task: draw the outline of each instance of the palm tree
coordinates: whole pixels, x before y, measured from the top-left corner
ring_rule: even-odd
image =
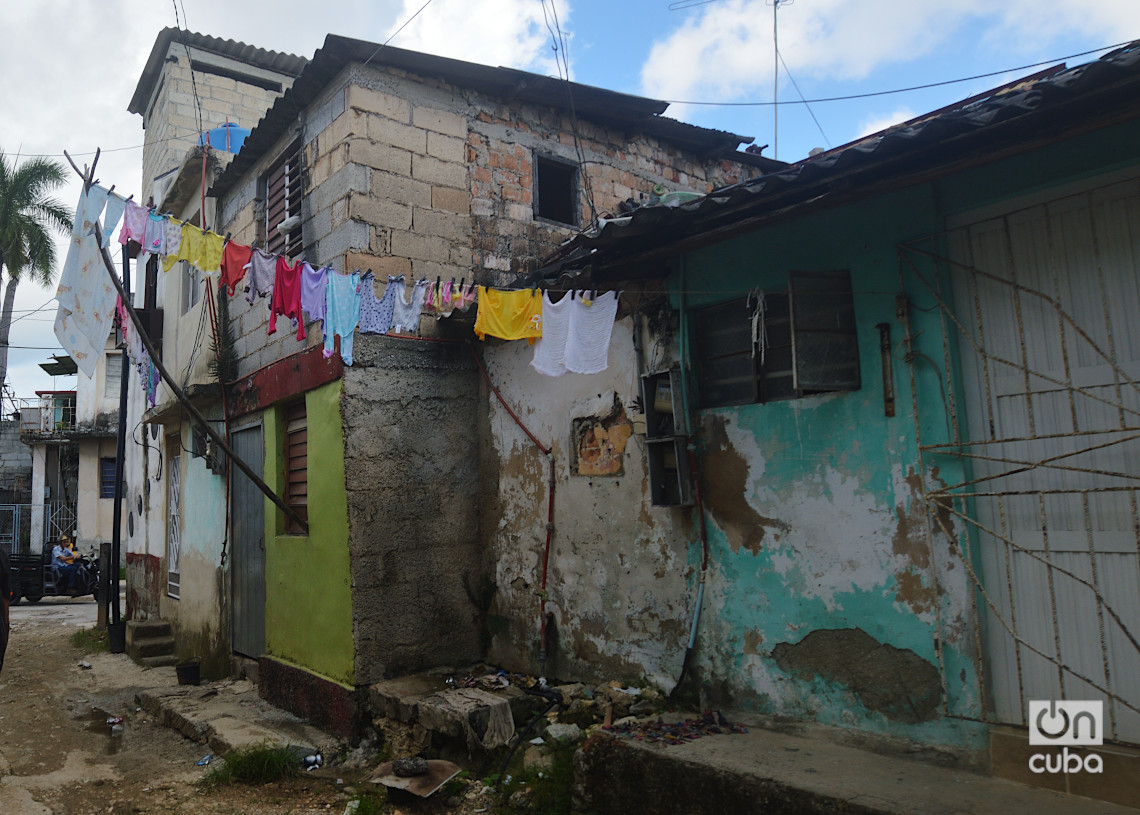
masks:
[[[42,157],[30,159],[17,166],[0,150],[0,280],[6,280],[0,315],[0,388],[6,380],[10,330],[15,293],[22,276],[30,273],[34,281],[45,287],[51,286],[55,274],[56,252],[51,233],[53,229],[68,236],[72,228],[72,217],[69,209],[50,195],[67,180],[63,164]]]

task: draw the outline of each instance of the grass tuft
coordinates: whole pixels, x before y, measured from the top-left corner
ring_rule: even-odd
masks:
[[[299,775],[300,771],[298,758],[292,750],[282,747],[256,747],[230,754],[221,762],[210,769],[200,781],[206,786],[217,786],[238,783],[250,785],[263,785]]]
[[[91,628],[89,629],[79,629],[72,634],[69,639],[71,645],[85,653],[92,653],[107,652],[109,648],[108,636],[105,629]]]

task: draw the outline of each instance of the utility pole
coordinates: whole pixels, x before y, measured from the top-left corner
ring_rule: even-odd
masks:
[[[778,86],[779,64],[780,59],[778,45],[778,10],[781,5],[791,5],[795,0],[768,0],[768,4],[773,7],[773,34],[774,56],[773,99],[774,126],[773,149],[773,158],[778,159]]]

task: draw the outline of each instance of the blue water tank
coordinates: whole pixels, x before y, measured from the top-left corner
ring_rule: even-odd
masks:
[[[212,149],[230,152],[237,155],[251,131],[246,128],[242,128],[232,122],[212,129],[202,134],[199,139],[198,144],[203,145],[208,142]]]

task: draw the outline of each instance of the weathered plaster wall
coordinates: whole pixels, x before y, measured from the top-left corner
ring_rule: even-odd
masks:
[[[77,546],[84,550],[92,548],[97,549],[100,542],[111,542],[114,526],[113,522],[114,502],[112,498],[101,498],[101,459],[106,458],[114,459],[116,455],[116,440],[112,438],[79,441],[78,445],[79,451],[79,467],[77,509]],[[124,516],[121,529],[125,535],[126,525]]]
[[[356,643],[357,684],[366,684],[427,668],[473,663],[481,658],[489,597],[488,576],[478,534],[479,503],[479,376],[467,344],[421,343],[371,336],[359,336],[354,367],[345,369],[344,425],[353,597],[352,626]]]
[[[556,379],[539,374],[529,365],[534,348],[522,342],[488,343],[481,348],[491,379],[530,430],[555,456],[555,515],[547,587],[547,608],[555,623],[548,636],[548,676],[563,679],[646,679],[670,689],[679,671],[688,630],[692,568],[687,551],[693,532],[690,509],[650,507],[642,437],[628,437],[622,425],[633,413],[639,387],[632,338],[632,320],[626,316],[614,324],[607,371],[590,375],[568,374]],[[540,603],[548,505],[548,461],[489,393],[490,414],[486,427],[489,448],[500,461],[496,493],[484,503],[484,535],[491,546],[497,590],[490,614],[491,646],[488,658],[513,670],[539,671]],[[621,468],[618,475],[578,475],[573,454],[575,420],[597,418],[612,440],[626,439],[619,457]]]
[[[341,409],[342,382],[336,381],[309,391],[305,394],[307,429],[309,535],[285,535],[284,515],[266,498],[266,653],[345,684],[354,683],[351,588],[349,582],[348,526],[345,484],[346,474]],[[280,410],[275,408],[262,413],[265,443],[265,477],[282,495],[284,476],[282,457],[284,437]]]
[[[180,576],[179,597],[175,599],[162,592],[162,618],[175,621],[178,657],[198,656],[203,658],[202,675],[214,679],[228,674],[230,654],[230,624],[228,595],[224,589],[221,554],[226,532],[226,483],[223,475],[211,473],[204,457],[195,457],[188,451],[193,449],[192,432],[188,423],[180,428],[181,448],[180,461],[182,494],[179,572]]]
[[[9,501],[15,503],[29,503],[32,493],[32,480],[33,468],[32,447],[23,443],[20,438],[20,420],[0,420],[0,494],[7,494]]]
[[[669,286],[685,291],[688,309],[742,296],[750,287],[785,291],[788,270],[850,269],[854,290],[862,386],[859,391],[700,411],[700,458],[709,532],[710,562],[697,654],[701,691],[710,701],[883,732],[970,749],[981,748],[979,729],[941,716],[944,704],[957,715],[980,714],[970,597],[963,570],[943,536],[928,537],[920,492],[921,481],[937,482],[939,470],[920,471],[908,369],[895,357],[896,416],[884,416],[877,323],[889,323],[897,345],[904,332],[895,314],[899,281],[895,242],[937,231],[939,220],[929,188],[918,188],[737,239],[689,255]],[[924,441],[943,440],[946,414],[932,372],[916,368],[917,389],[930,421]],[[930,318],[914,312],[918,332]]]

